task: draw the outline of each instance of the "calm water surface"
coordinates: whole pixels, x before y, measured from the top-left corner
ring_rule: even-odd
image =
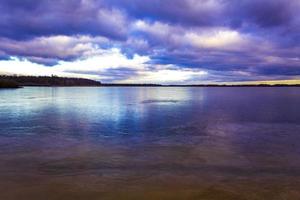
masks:
[[[296,200],[300,198],[300,88],[85,88],[27,88],[12,90],[0,90],[0,200],[96,200],[149,199],[158,200],[162,199],[223,200]]]

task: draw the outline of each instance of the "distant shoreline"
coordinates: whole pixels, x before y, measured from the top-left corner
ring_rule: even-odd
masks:
[[[102,84],[98,86],[79,86],[81,85],[75,86],[77,85],[71,86],[60,86],[42,85],[24,85],[21,87],[100,87],[98,88],[105,87],[129,87],[127,88],[134,87],[156,87],[173,88],[178,87],[201,88],[199,87],[206,88],[218,88],[225,87],[223,88],[230,87],[262,87],[260,88],[267,87],[300,87],[300,85],[286,85],[282,84],[268,85],[162,85],[144,84]]]
[[[189,84],[185,85],[179,84],[178,85],[174,84],[165,84],[167,85],[159,84],[123,84],[103,83],[96,81],[88,79],[78,78],[71,78],[52,76],[12,76],[0,75],[0,88],[11,88],[34,87],[300,87],[300,84],[193,84]]]
[[[215,84],[209,85],[172,85],[168,85],[150,84],[100,84],[102,85],[98,87],[300,87],[300,84],[293,85],[281,84],[276,84],[270,85],[266,84],[250,85],[249,84],[245,85],[213,85]]]
[[[12,76],[0,75],[0,88],[14,88],[27,86],[44,87],[61,87],[82,86],[100,86],[101,82],[96,81],[88,79],[78,78],[71,78],[52,76]]]

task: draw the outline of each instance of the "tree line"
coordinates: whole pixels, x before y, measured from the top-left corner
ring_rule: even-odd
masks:
[[[100,86],[101,82],[96,81],[88,79],[80,78],[70,78],[54,76],[14,76],[0,75],[0,87],[5,87],[35,86]]]

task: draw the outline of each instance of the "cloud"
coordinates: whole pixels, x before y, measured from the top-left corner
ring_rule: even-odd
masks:
[[[121,76],[125,79],[135,74],[136,71],[142,70],[146,70],[146,64],[149,58],[145,56],[134,55],[132,59],[128,58],[124,55],[117,49],[102,49],[97,53],[100,53],[88,58],[74,61],[61,61],[55,65],[51,67],[46,67],[42,64],[34,63],[29,60],[25,59],[12,58],[12,60],[4,60],[0,61],[0,73],[23,75],[45,75],[47,76],[54,75],[72,77],[77,77],[90,78],[98,80],[114,80],[116,75],[116,71],[123,69],[127,75]],[[119,80],[121,77],[119,74]]]
[[[39,37],[29,40],[21,41],[3,38],[0,38],[0,48],[6,55],[13,56],[17,56],[22,58],[26,58],[34,62],[47,65],[55,65],[58,61],[63,60],[75,60],[79,58],[86,58],[94,55],[99,53],[98,51],[101,45],[109,43],[107,39],[102,37],[77,36],[65,36],[57,35],[59,36]]]
[[[248,0],[244,0],[236,3],[242,7],[242,13],[238,13],[244,18],[245,22],[246,20],[256,24],[259,26],[267,28],[269,27],[284,26],[288,26],[291,21],[292,21],[294,16],[297,15],[297,10],[299,7],[299,1],[295,0],[266,0],[262,1],[254,0],[255,1]],[[235,11],[238,12],[240,11]]]
[[[243,39],[240,33],[236,31],[224,30],[219,30],[214,32],[208,31],[203,34],[191,33],[187,33],[185,36],[186,40],[197,47],[204,48],[227,48],[238,45],[243,42]]]
[[[189,26],[204,26],[216,24],[218,16],[221,15],[223,9],[222,6],[222,1],[214,0],[166,0],[162,1],[158,0],[147,1],[131,0],[125,0],[121,1],[115,0],[111,0],[106,3],[124,10],[125,10],[128,14],[135,18],[146,20],[156,21],[160,21],[168,23],[177,24],[181,24]]]
[[[102,36],[117,40],[122,40],[126,38],[126,25],[127,27],[126,17],[119,10],[112,8],[107,8],[104,6],[102,1],[92,0],[67,0],[69,1],[59,0],[52,1],[42,0],[37,1],[33,0],[23,0],[25,1],[13,0],[8,1],[4,0],[1,0],[0,5],[0,10],[1,14],[0,21],[0,36],[17,40],[30,39],[35,37],[59,35],[65,35],[69,36],[78,35]]]
[[[40,64],[34,63],[28,60],[20,60],[16,58],[13,58],[9,61],[0,61],[0,73],[23,75],[45,75],[47,76],[54,75],[70,77],[75,77],[90,78],[107,82],[130,83],[173,83],[187,81],[191,80],[194,76],[202,76],[208,74],[204,71],[186,69],[182,69],[172,65],[166,66],[150,66],[146,63],[150,60],[145,56],[134,55],[132,59],[129,59],[118,50],[116,49],[110,49],[108,50],[103,50],[102,54],[97,55],[86,59],[75,61],[63,61],[52,67],[45,67]]]
[[[53,1],[43,0],[38,1],[32,0],[0,0],[0,57],[3,71],[21,72],[42,73],[66,73],[73,76],[90,76],[110,82],[148,82],[155,81],[171,83],[175,82],[232,81],[274,79],[286,79],[293,78],[300,74],[300,4],[298,0],[156,0],[149,1],[131,0],[57,0]],[[33,67],[27,71],[19,63]]]
[[[197,70],[183,69],[173,68],[175,69],[159,69],[155,71],[141,71],[135,76],[121,82],[126,83],[136,83],[134,82],[143,83],[153,83],[172,84],[183,84],[190,83],[195,79],[199,79],[204,76],[207,75],[207,72],[201,70]]]

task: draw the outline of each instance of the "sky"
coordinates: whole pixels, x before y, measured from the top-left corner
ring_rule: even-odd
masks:
[[[107,83],[146,83],[179,84],[232,83],[249,82],[300,82],[300,34],[300,0],[294,0],[37,0],[0,0],[0,74],[33,75],[51,75],[88,78]]]

